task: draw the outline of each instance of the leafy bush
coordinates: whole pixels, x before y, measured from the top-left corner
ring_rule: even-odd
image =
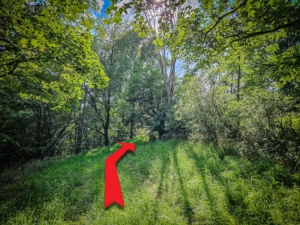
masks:
[[[235,94],[228,92],[228,85],[215,81],[213,71],[208,71],[194,77],[185,77],[179,93],[179,97],[175,107],[175,118],[184,125],[188,132],[190,139],[196,141],[201,140],[206,143],[215,142],[222,151],[220,154],[226,155],[245,156],[252,160],[256,160],[263,157],[270,161],[278,163],[289,167],[292,173],[299,169],[300,158],[299,113],[299,104],[296,98],[288,96],[279,90],[273,89],[253,88],[249,89],[245,88],[241,93],[241,97],[238,102]]]

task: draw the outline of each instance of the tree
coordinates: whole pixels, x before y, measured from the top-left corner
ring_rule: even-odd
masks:
[[[102,87],[106,85],[107,79],[104,75],[103,69],[96,54],[92,52],[91,47],[92,36],[89,31],[92,27],[92,21],[89,15],[86,11],[90,5],[89,1],[76,2],[72,3],[67,1],[61,4],[57,1],[52,0],[46,1],[29,2],[25,1],[2,1],[0,12],[1,17],[0,24],[1,28],[0,33],[0,60],[1,96],[5,96],[8,93],[13,92],[25,99],[29,100],[31,99],[53,104],[57,108],[65,107],[67,103],[73,100],[77,100],[82,97],[81,84],[85,81],[88,85]]]
[[[179,119],[183,119],[195,137],[217,142],[221,144],[226,140],[237,145],[243,154],[253,160],[258,156],[263,156],[273,161],[283,163],[293,169],[298,164],[299,151],[299,119],[299,20],[298,16],[299,12],[298,2],[293,1],[286,1],[283,7],[282,1],[202,1],[201,8],[196,9],[179,24],[182,31],[182,45],[178,45],[180,52],[186,61],[194,65],[192,69],[202,75],[194,75],[191,82],[187,81],[183,85],[176,111]],[[204,68],[207,69],[213,82],[208,83]],[[196,95],[196,89],[200,92]]]
[[[238,54],[245,55],[250,59],[247,66],[253,68],[253,73],[260,74],[264,74],[264,77],[276,81],[278,88],[289,87],[297,87],[299,82],[299,61],[300,57],[299,44],[299,32],[300,22],[298,16],[300,12],[297,1],[282,1],[278,0],[272,1],[254,1],[250,0],[240,1],[214,1],[208,0],[202,2],[201,8],[196,9],[179,25],[182,31],[182,45],[179,45],[181,52],[186,58],[190,62],[198,60],[196,64],[199,68],[215,62],[214,58],[219,57],[225,52],[237,52]]]
[[[94,49],[99,56],[107,75],[110,79],[109,85],[102,92],[95,89],[92,89],[88,91],[91,103],[97,113],[98,119],[101,124],[101,129],[96,129],[104,136],[104,145],[110,145],[110,134],[109,134],[111,122],[115,119],[113,113],[117,107],[117,99],[121,97],[124,92],[124,86],[128,78],[133,65],[135,61],[140,40],[134,31],[130,30],[128,25],[124,24],[110,24],[104,27],[105,33],[104,35],[100,33],[94,38]]]
[[[112,4],[108,10],[111,13],[115,12],[114,21],[119,21],[122,13],[127,13],[127,9],[134,7],[135,13],[133,24],[136,30],[139,34],[139,36],[146,37],[150,37],[156,47],[156,57],[159,63],[160,68],[166,91],[167,95],[167,102],[170,103],[174,100],[174,93],[176,81],[175,77],[176,71],[176,62],[178,58],[177,46],[175,45],[181,40],[178,40],[178,33],[182,32],[178,28],[179,19],[182,19],[183,15],[188,12],[191,8],[189,4],[185,4],[184,1],[146,1],[141,0],[137,1],[122,4],[122,6],[118,8],[114,5],[117,1],[112,1]]]
[[[84,97],[82,88],[83,84],[93,87],[102,88],[107,85],[108,79],[104,74],[104,70],[97,55],[91,50],[92,37],[91,32],[93,21],[88,11],[92,8],[97,9],[96,1],[68,1],[60,2],[55,0],[39,1],[5,1],[0,1],[0,101],[1,123],[0,136],[3,141],[0,147],[0,162],[9,163],[40,157],[51,156],[57,154],[57,147],[64,137],[72,123],[74,118],[70,112],[73,105]]]
[[[165,132],[165,126],[164,122],[165,116],[161,115],[165,111],[164,107],[166,95],[166,92],[164,88],[164,83],[160,80],[161,76],[159,66],[156,61],[156,59],[150,54],[154,49],[149,46],[144,46],[141,50],[145,56],[137,60],[134,65],[127,84],[125,95],[125,99],[127,102],[127,107],[126,115],[124,115],[124,121],[126,125],[129,124],[130,126],[130,137],[133,137],[134,133],[135,126],[144,127],[148,128],[152,132],[158,132],[160,138]],[[148,42],[144,42],[145,45]]]

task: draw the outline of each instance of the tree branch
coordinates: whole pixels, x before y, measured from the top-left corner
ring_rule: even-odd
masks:
[[[240,41],[241,40],[256,36],[260,35],[274,32],[279,30],[280,29],[281,29],[296,25],[300,23],[300,20],[297,20],[283,25],[281,25],[273,29],[269,30],[255,32],[248,34],[247,34],[243,37],[233,40],[232,42]],[[231,35],[224,38],[237,37],[238,37],[244,34],[241,33],[239,34]]]
[[[240,8],[245,5],[248,0],[246,0],[243,2],[236,8],[227,13],[226,13],[220,17],[218,19],[216,23],[206,32],[205,31],[205,36],[204,40],[206,40],[206,38],[207,34],[215,28],[221,21],[223,19],[227,16],[235,12]]]

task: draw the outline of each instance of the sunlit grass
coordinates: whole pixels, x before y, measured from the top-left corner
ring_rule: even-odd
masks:
[[[147,143],[147,137],[138,137],[131,141],[136,142],[136,152],[126,154],[118,164],[119,175],[126,207],[122,209],[115,204],[105,211],[104,206],[104,159],[121,146],[119,145],[104,148],[62,160],[56,160],[44,166],[37,166],[31,165],[24,177],[20,176],[1,188],[0,206],[1,224],[300,224],[300,194],[299,187],[295,185],[285,186],[277,179],[278,175],[284,176],[283,169],[277,166],[273,166],[263,161],[254,163],[232,156],[220,155],[220,151],[212,146],[206,146],[185,141],[159,141],[152,143]]]

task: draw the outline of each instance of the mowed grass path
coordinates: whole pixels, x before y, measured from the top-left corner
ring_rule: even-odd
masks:
[[[2,179],[0,193],[0,224],[106,224],[110,225],[119,224],[241,224],[300,224],[300,195],[299,186],[291,184],[287,187],[280,182],[280,178],[284,173],[284,169],[264,162],[251,163],[244,159],[239,159],[233,156],[227,156],[221,151],[211,146],[206,146],[185,141],[159,141],[152,143],[146,143],[146,138],[142,137],[133,140],[136,144],[136,153],[128,153],[118,162],[118,169],[125,205],[124,209],[114,204],[108,209],[104,210],[104,159],[121,146],[119,145],[104,148],[62,160],[39,162],[25,166],[21,171],[15,171],[14,180],[9,179],[13,172],[3,174]]]

